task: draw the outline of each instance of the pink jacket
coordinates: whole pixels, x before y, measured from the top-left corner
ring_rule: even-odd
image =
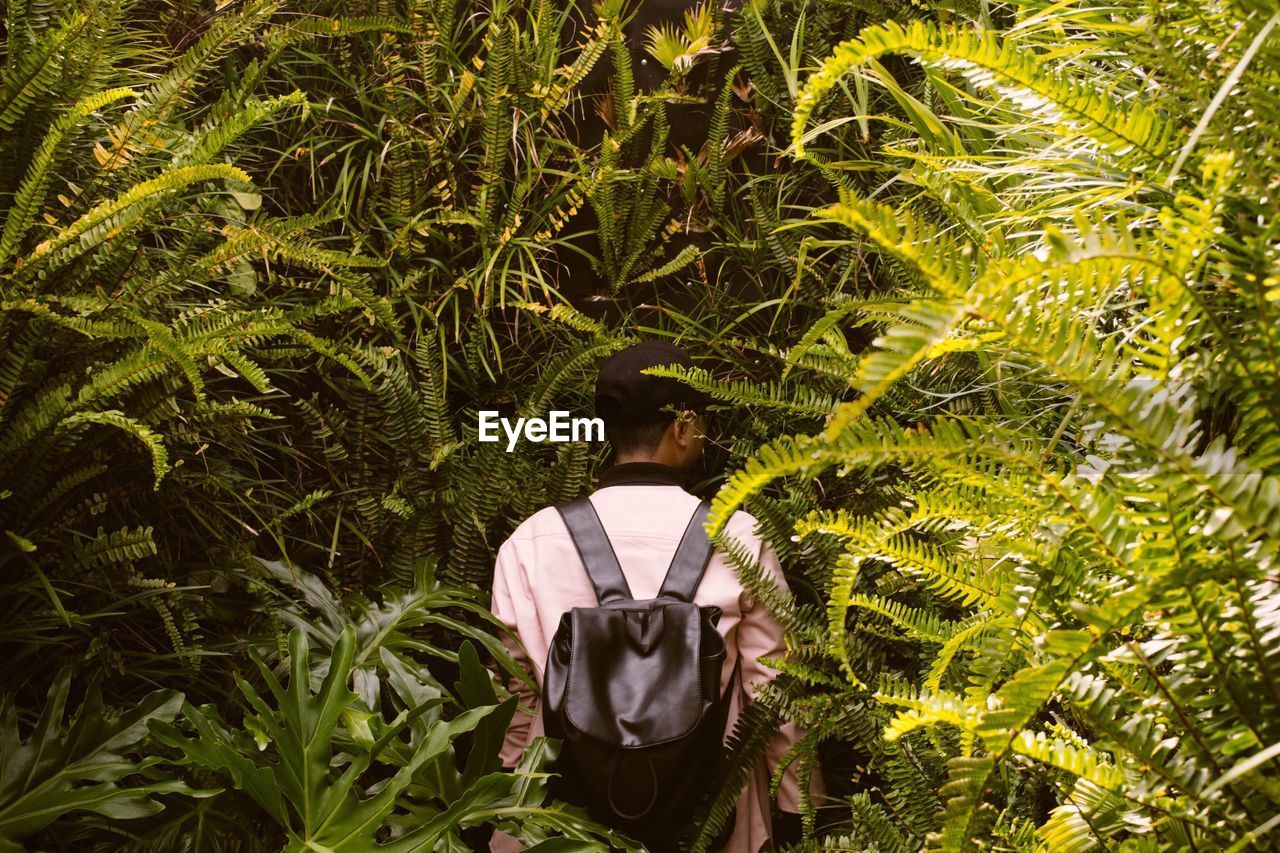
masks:
[[[548,647],[562,614],[574,607],[596,606],[596,596],[558,512],[550,507],[537,512],[518,527],[497,553],[491,610],[523,642],[524,650],[507,637],[504,641],[541,687]],[[603,485],[590,495],[635,599],[653,598],[699,499],[673,484],[659,484],[643,475],[615,485]],[[741,677],[731,696],[726,734],[732,730],[745,697],[755,699],[754,685],[766,683],[777,674],[759,659],[786,655],[783,629],[743,587],[723,553],[714,553],[694,598],[698,605],[715,604],[724,611],[717,628],[725,636],[728,649],[721,676],[721,690],[726,689],[739,656],[742,660]],[[767,749],[766,758],[750,775],[738,803],[735,827],[725,853],[756,853],[767,845],[771,830],[769,777],[802,732],[788,721]],[[775,554],[754,531],[755,519],[740,511],[731,518],[726,532],[746,545],[785,589],[786,585]],[[541,717],[518,712],[508,731],[502,752],[504,766],[514,766],[533,737],[543,734]],[[799,785],[794,764],[785,772],[777,799],[781,810],[799,812]],[[540,698],[516,679],[511,679],[511,690],[521,693],[520,704],[537,709]],[[521,850],[519,842],[504,833],[495,833],[492,851]],[[821,794],[821,777],[815,771],[809,790]],[[650,472],[659,466],[615,467]]]

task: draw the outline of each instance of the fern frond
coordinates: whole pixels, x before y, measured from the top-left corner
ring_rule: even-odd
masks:
[[[734,85],[741,69],[741,65],[733,65],[721,81],[721,90],[716,100],[708,130],[707,139],[704,145],[707,179],[710,189],[709,195],[715,211],[723,210],[727,189],[728,175],[726,167],[725,148],[728,141],[729,120],[734,96]]]
[[[845,76],[860,66],[889,53],[906,53],[932,68],[957,71],[976,87],[990,87],[1022,107],[1067,130],[1087,134],[1120,155],[1138,154],[1158,163],[1168,160],[1176,140],[1175,127],[1151,108],[1141,104],[1123,104],[1066,74],[1048,70],[1040,57],[1022,50],[995,32],[939,31],[932,23],[917,21],[904,28],[894,21],[862,31],[859,38],[842,43],[805,84],[793,112],[792,141],[798,156],[806,156],[806,127],[821,99]]]
[[[77,564],[84,567],[94,567],[117,563],[129,563],[159,553],[153,537],[154,530],[151,526],[132,528],[126,527],[108,532],[99,526],[97,534],[86,542],[77,544],[72,551]]]
[[[1086,780],[1107,790],[1117,791],[1125,780],[1123,771],[1116,767],[1111,757],[1100,754],[1090,747],[1071,743],[1042,732],[1023,731],[1013,742],[1013,751]]]
[[[315,15],[296,17],[283,24],[272,27],[263,39],[269,47],[277,51],[283,48],[319,38],[329,38],[344,37],[369,32],[412,34],[412,28],[396,18],[374,16],[331,18]]]
[[[11,133],[29,107],[49,90],[58,78],[61,68],[58,58],[64,44],[82,31],[89,19],[84,11],[77,11],[57,26],[41,34],[36,42],[10,58],[17,58],[0,80],[0,130]],[[10,33],[8,37],[13,38],[18,34]]]
[[[542,372],[537,382],[522,402],[520,408],[521,416],[541,416],[546,413],[552,401],[565,385],[594,368],[602,358],[622,348],[625,343],[612,339],[606,339],[586,342],[570,348],[566,352],[552,360]]]
[[[694,853],[705,852],[725,823],[738,801],[741,791],[754,767],[763,758],[765,749],[776,733],[777,719],[772,711],[759,702],[752,702],[744,706],[725,745],[728,759],[717,766],[713,782],[710,787],[714,794],[710,801],[699,806],[689,824],[695,832],[681,845]]]
[[[147,426],[117,410],[83,411],[67,416],[59,423],[59,427],[70,430],[81,424],[94,423],[116,427],[140,440],[151,456],[154,479],[153,488],[158,489],[160,482],[169,470],[168,453],[161,438]]]
[[[176,168],[134,185],[115,198],[102,202],[53,236],[37,245],[24,262],[24,273],[32,267],[46,267],[68,251],[72,254],[81,254],[104,242],[143,216],[157,201],[176,194],[196,183],[214,180],[231,180],[249,184],[249,176],[242,170],[226,164],[211,164]]]
[[[669,260],[645,273],[630,279],[627,283],[632,284],[644,283],[656,280],[680,271],[699,258],[700,254],[698,247],[694,245],[689,245],[680,250],[676,255]]]
[[[254,126],[290,107],[305,104],[305,95],[300,91],[296,91],[262,101],[251,101],[232,114],[215,116],[194,132],[174,151],[173,166],[183,166],[207,163]]]
[[[981,711],[960,697],[950,693],[917,691],[902,683],[890,684],[875,693],[875,697],[886,704],[901,707],[902,711],[897,712],[883,732],[883,737],[891,742],[919,729],[941,723],[949,724],[966,731],[975,731],[981,718]]]
[[[760,382],[748,380],[719,380],[701,367],[661,366],[643,369],[644,374],[675,379],[718,400],[752,408],[769,409],[815,416],[828,416],[838,405],[837,398],[812,387],[795,383],[789,385],[774,381]]]
[[[146,147],[157,144],[156,128],[161,125],[180,107],[192,98],[202,75],[221,58],[245,42],[268,21],[277,6],[272,0],[251,0],[231,14],[216,16],[201,37],[175,60],[167,72],[141,93],[136,104],[109,136],[112,144],[109,150],[100,146],[95,153],[101,168],[108,171],[122,168]]]
[[[30,160],[26,173],[6,214],[3,233],[0,237],[0,265],[4,264],[16,253],[20,243],[28,232],[44,200],[62,148],[68,139],[88,116],[110,104],[137,94],[130,88],[116,88],[96,93],[81,100],[57,120],[47,132]]]
[[[908,211],[895,209],[882,203],[860,199],[842,190],[840,203],[816,211],[815,216],[838,223],[866,235],[880,251],[920,273],[926,284],[946,297],[960,298],[974,277],[973,266],[977,260],[972,244],[960,240],[926,222]]]

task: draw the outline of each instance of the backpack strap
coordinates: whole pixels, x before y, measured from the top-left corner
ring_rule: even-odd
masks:
[[[569,531],[573,544],[580,555],[600,605],[619,600],[630,600],[632,595],[615,554],[591,501],[586,497],[556,507]]]
[[[686,602],[691,601],[700,583],[713,550],[712,544],[703,528],[710,511],[710,504],[705,500],[700,502],[694,512],[672,559],[658,596],[675,598]]]

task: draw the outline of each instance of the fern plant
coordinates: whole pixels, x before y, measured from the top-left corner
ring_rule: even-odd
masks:
[[[1046,57],[1042,21],[1052,14],[1030,3],[1010,35],[916,24],[874,27],[838,47],[800,93],[792,134],[797,154],[824,163],[823,138],[809,124],[849,75],[893,87],[879,62],[894,52],[916,57],[947,96],[885,154],[911,192],[887,201],[870,200],[849,186],[814,218],[851,229],[905,284],[898,304],[849,303],[815,326],[797,362],[831,329],[868,321],[880,329],[871,350],[854,360],[821,361],[858,395],[834,409],[822,432],[769,443],[720,489],[711,528],[772,480],[837,470],[854,479],[894,474],[890,506],[816,511],[796,520],[792,534],[838,552],[830,567],[819,665],[795,668],[813,686],[853,707],[870,705],[884,748],[918,754],[944,772],[915,776],[899,794],[918,800],[921,821],[906,835],[900,809],[883,789],[850,797],[854,844],[957,850],[993,843],[1058,850],[1120,845],[1271,849],[1277,802],[1269,768],[1275,756],[1275,549],[1274,360],[1267,355],[1273,320],[1265,278],[1276,221],[1259,203],[1271,128],[1257,128],[1256,147],[1242,146],[1211,101],[1195,136],[1179,147],[1169,119],[1187,95],[1182,77],[1139,51],[1123,75],[1106,68],[1106,35],[1090,43],[1087,18],[1068,66]],[[1231,23],[1250,34],[1234,57],[1236,78],[1266,74],[1269,24],[1256,16]],[[951,408],[903,409],[902,387],[946,390]],[[869,633],[919,651],[907,657],[880,649]],[[1142,80],[1155,104],[1128,97],[1123,84]],[[1057,802],[1047,811],[1027,796],[1037,785]],[[1063,197],[1062,186],[1098,187]]]
[[[277,4],[252,2],[209,21],[185,50],[156,65],[137,44],[159,36],[126,24],[127,4],[105,2],[11,7],[1,108],[10,128],[25,110],[21,130],[0,140],[3,230],[0,234],[0,496],[6,611],[5,641],[16,673],[33,654],[87,654],[109,668],[126,668],[112,624],[129,624],[172,653],[176,665],[199,668],[202,613],[192,589],[209,577],[207,557],[190,561],[202,524],[212,524],[226,544],[244,540],[245,527],[217,511],[218,468],[228,463],[245,428],[276,418],[272,372],[315,358],[369,381],[359,353],[323,330],[333,317],[388,317],[386,302],[371,290],[368,272],[383,265],[377,258],[326,247],[313,237],[324,218],[271,216],[248,172],[228,161],[254,130],[308,109],[303,93],[260,94],[264,62],[258,60],[237,83],[208,98],[209,69],[255,38],[265,38],[277,53],[292,44],[395,25],[374,19],[295,28],[276,24]]]

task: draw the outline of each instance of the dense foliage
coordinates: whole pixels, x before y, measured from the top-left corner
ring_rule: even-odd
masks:
[[[472,849],[491,825],[550,851],[629,844],[547,796],[544,769],[556,743],[539,740],[516,775],[497,772],[496,751],[515,704],[492,676],[513,669],[485,605],[494,549],[524,515],[588,490],[601,446],[477,443],[476,411],[586,410],[598,360],[643,335],[678,339],[701,365],[680,375],[715,398],[714,444],[697,490],[715,498],[714,529],[745,505],[782,557],[793,591],[779,592],[733,542],[723,541],[745,582],[788,628],[791,654],[733,736],[735,751],[692,847],[716,834],[780,715],[809,729],[788,761],[822,766],[830,797],[804,805],[809,849],[1271,850],[1280,834],[1280,577],[1280,260],[1275,200],[1280,134],[1280,12],[1261,0],[1108,3],[759,0],[696,6],[668,18],[613,0],[580,11],[565,2],[8,0],[0,52],[0,643],[0,847],[8,849]]]

